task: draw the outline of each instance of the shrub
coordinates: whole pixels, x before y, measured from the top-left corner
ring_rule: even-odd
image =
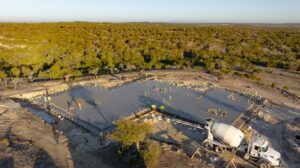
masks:
[[[121,120],[116,123],[116,128],[108,137],[113,140],[118,141],[122,143],[123,147],[129,147],[135,144],[136,144],[136,148],[139,149],[139,143],[144,140],[146,136],[150,134],[152,131],[152,126],[146,123],[141,123],[135,122],[131,120]]]
[[[6,137],[5,137],[0,140],[0,144],[4,145],[6,147],[10,146],[10,140]]]
[[[288,86],[284,86],[283,89],[285,90],[289,90]]]
[[[244,76],[248,79],[258,82],[261,82],[261,78],[253,74],[245,74]]]
[[[274,81],[271,85],[272,89],[273,88],[277,87],[277,83],[275,82]]]
[[[141,157],[142,157],[144,162],[147,168],[148,167],[154,167],[157,163],[158,158],[161,152],[161,148],[160,147],[157,143],[153,142],[147,142],[144,149],[141,152]]]
[[[243,77],[243,74],[239,72],[235,71],[234,74],[235,75],[241,77]]]

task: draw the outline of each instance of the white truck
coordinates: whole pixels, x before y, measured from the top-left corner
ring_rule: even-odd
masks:
[[[245,135],[242,131],[230,125],[218,122],[212,120],[207,122],[208,123],[205,127],[208,132],[207,138],[203,141],[203,145],[208,149],[213,150],[218,153],[222,153],[228,149],[232,151],[241,150],[244,155],[244,159],[251,161],[257,164],[261,168],[267,168],[280,166],[281,162],[281,154],[277,151],[270,147],[267,140],[263,138],[257,137],[251,141],[247,143],[244,140]]]

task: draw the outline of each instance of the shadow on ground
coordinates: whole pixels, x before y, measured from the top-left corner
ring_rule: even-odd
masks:
[[[12,133],[11,133],[9,129],[6,133],[6,135],[2,140],[2,142],[0,145],[0,167],[3,168],[25,167],[42,168],[55,168],[58,166],[56,166],[54,161],[50,155],[44,150],[36,146],[30,141],[21,139]]]

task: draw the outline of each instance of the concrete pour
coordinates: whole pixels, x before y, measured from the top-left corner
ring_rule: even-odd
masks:
[[[97,128],[103,130],[112,126],[114,121],[130,116],[145,108],[147,108],[154,104],[158,107],[162,105],[166,106],[166,111],[168,112],[193,121],[203,123],[205,119],[212,118],[231,125],[242,113],[246,111],[249,106],[252,102],[247,97],[236,94],[233,94],[234,100],[227,97],[232,94],[230,91],[219,89],[211,89],[205,92],[199,92],[189,89],[155,81],[145,80],[110,89],[100,87],[92,86],[74,89],[63,93],[52,95],[50,102],[73,113],[75,117],[88,122]],[[212,108],[224,110],[228,113],[224,116],[218,116],[207,111]],[[41,97],[36,100],[42,103],[46,103],[44,97]]]

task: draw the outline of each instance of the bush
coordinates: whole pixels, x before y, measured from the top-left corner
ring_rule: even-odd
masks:
[[[277,83],[275,82],[274,81],[271,85],[272,89],[273,88],[277,87]]]
[[[239,72],[235,71],[234,74],[235,75],[241,77],[243,77],[243,74]]]
[[[0,140],[0,144],[1,144],[6,147],[9,147],[10,145],[10,140],[6,137],[5,137]]]
[[[261,81],[261,78],[256,76],[257,75],[251,74],[245,74],[244,76],[245,78],[250,79],[254,81],[259,82]]]
[[[288,86],[284,86],[283,89],[285,90],[289,90]]]
[[[194,69],[196,71],[203,71],[203,67],[197,66],[195,66]]]
[[[149,135],[152,131],[152,126],[146,123],[141,123],[135,122],[131,120],[121,120],[116,123],[116,128],[108,137],[111,139],[122,143],[123,147],[129,147],[135,144],[136,144],[136,148],[139,149],[139,143],[143,141],[147,135]]]
[[[253,71],[253,73],[262,73],[264,71],[261,69],[255,68]]]
[[[158,158],[161,152],[161,148],[160,147],[157,143],[153,142],[147,142],[144,149],[141,152],[141,156],[147,168],[148,167],[154,167],[157,163]]]
[[[211,74],[219,78],[219,79],[223,77],[225,73],[222,71],[221,71],[213,70],[215,71],[211,71],[210,74]]]

